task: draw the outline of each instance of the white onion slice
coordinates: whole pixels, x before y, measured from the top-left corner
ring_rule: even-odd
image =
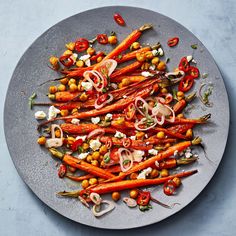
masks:
[[[121,168],[121,171],[124,172],[128,171],[131,167],[132,169],[133,163],[133,156],[132,154],[128,149],[124,148],[119,148],[118,151],[119,159],[121,160],[119,160]],[[126,161],[127,159],[130,163],[131,164],[127,167],[124,166],[123,162]]]
[[[137,204],[136,200],[128,197],[124,197],[123,200],[126,204],[127,206],[132,208],[137,206]]]
[[[156,118],[154,117],[152,117],[153,121],[153,125],[150,126],[145,128],[141,128],[138,126],[145,124],[146,118],[143,118],[139,121],[134,124],[134,125],[136,129],[137,130],[141,131],[145,131],[150,129],[154,127],[155,127],[158,122]]]
[[[87,137],[89,139],[95,136],[99,136],[105,134],[105,130],[101,128],[97,128],[99,129],[96,129],[90,132]]]
[[[148,115],[148,111],[152,109],[151,105],[150,107],[149,104],[141,97],[137,97],[135,100],[135,106],[138,112],[144,116],[147,116]],[[142,106],[143,109],[145,109],[145,112],[141,111],[138,104],[140,101],[141,101],[143,105]]]
[[[51,136],[52,138],[46,140],[46,145],[44,145],[48,148],[55,147],[61,147],[63,144],[63,132],[60,126],[56,124],[52,124],[51,127]],[[60,135],[61,134],[60,138],[56,138],[55,135],[55,130],[57,127],[60,131]]]
[[[94,216],[99,217],[111,211],[115,208],[115,205],[110,201],[106,200],[102,200],[101,203],[108,204],[108,207],[106,209],[102,210],[103,211],[97,211],[99,207],[99,210],[100,210],[100,206],[102,205],[94,205],[92,209],[92,211],[94,215]]]
[[[113,72],[117,66],[117,61],[116,61],[112,59],[108,59],[103,61],[102,61],[100,65],[101,67],[105,64],[109,63],[111,65],[108,65],[109,70],[108,71],[108,76],[110,76]]]
[[[170,107],[166,105],[165,106],[171,111],[172,115],[171,118],[166,118],[166,120],[172,123],[175,121],[175,114],[174,110]]]
[[[172,79],[172,81],[175,80],[180,80],[185,76],[185,72],[181,70],[177,70],[179,71],[170,72],[165,74],[165,75],[168,79],[169,76],[175,76],[176,78],[177,79]],[[179,75],[182,75],[180,77],[176,77]]]
[[[99,109],[103,107],[107,104],[111,102],[113,99],[113,95],[112,94],[108,94],[109,98],[103,103],[99,105],[98,104],[99,97],[97,98],[94,105],[95,107],[95,109]]]
[[[85,199],[80,196],[78,197],[79,199],[82,203],[83,204],[87,207],[89,208],[89,204],[87,203]]]
[[[85,81],[89,81],[98,92],[102,92],[102,91],[104,87],[104,80],[101,74],[95,70],[90,70],[92,71],[85,71],[83,75],[85,79]],[[91,74],[95,76],[97,78],[98,82],[96,83],[94,83],[94,82],[90,77]],[[101,87],[98,87],[98,84],[99,86],[101,82]]]
[[[101,203],[102,199],[99,194],[95,193],[91,193],[89,196],[91,200],[95,205],[99,205]]]

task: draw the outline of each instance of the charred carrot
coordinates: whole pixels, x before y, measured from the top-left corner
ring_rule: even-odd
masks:
[[[137,76],[131,75],[123,75],[112,79],[111,82],[113,82],[117,83],[126,81],[128,82],[127,86],[128,85],[132,83],[136,83],[142,81],[146,79],[147,78],[141,75],[135,75]]]
[[[187,124],[179,124],[168,127],[167,130],[171,131],[171,132],[175,133],[175,132],[183,134],[184,133],[189,129],[192,129],[194,125],[195,124],[189,123],[185,123]]]
[[[211,115],[212,114],[208,114],[206,115],[205,115],[197,119],[193,119],[183,118],[176,117],[174,122],[172,123],[168,123],[171,124],[203,124],[205,123],[210,119]]]
[[[95,192],[99,194],[103,194],[115,191],[120,191],[128,189],[133,189],[146,186],[153,185],[159,185],[164,183],[176,177],[181,178],[190,176],[198,172],[197,170],[191,170],[193,171],[189,171],[183,172],[165,177],[153,179],[143,179],[129,180],[125,180],[117,182],[107,183],[103,183],[99,184],[96,186],[88,189],[89,192]]]
[[[173,109],[175,113],[176,114],[180,113],[186,106],[187,104],[195,98],[196,94],[196,93],[196,92],[189,95],[185,98],[182,99],[176,103],[173,107]]]
[[[52,100],[54,100],[58,102],[67,102],[72,100],[78,97],[81,93],[82,92],[76,92],[64,91],[60,91],[62,92],[57,92],[54,94],[49,94],[48,97]]]
[[[77,68],[73,70],[65,70],[61,71],[61,73],[66,75],[66,77],[71,78],[82,77],[85,71],[91,70],[93,69],[95,65],[92,65],[92,66],[80,68]]]
[[[53,156],[54,156],[60,159],[66,164],[68,165],[84,171],[88,173],[102,178],[107,179],[115,177],[114,175],[107,171],[105,171],[105,170],[90,164],[82,160],[80,160],[70,155],[66,154],[65,155],[54,148],[49,148],[49,150]]]
[[[89,179],[94,177],[95,176],[91,174],[87,174],[87,175],[80,176],[66,175],[66,177],[72,180],[77,182],[81,182],[81,181]]]

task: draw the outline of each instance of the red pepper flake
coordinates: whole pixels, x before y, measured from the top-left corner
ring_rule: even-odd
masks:
[[[58,172],[58,176],[61,178],[63,178],[65,175],[67,171],[67,168],[65,164],[61,164],[59,167]]]
[[[78,52],[82,52],[88,49],[89,45],[89,41],[87,39],[83,38],[79,38],[75,43],[75,50]]]
[[[78,150],[78,147],[82,145],[83,144],[83,140],[81,139],[79,139],[75,141],[71,146],[71,150],[74,152]]]
[[[151,197],[151,196],[150,192],[146,191],[140,191],[137,198],[137,204],[141,206],[147,206],[149,204]]]
[[[106,34],[99,34],[98,36],[97,34],[97,39],[98,43],[103,44],[104,44],[104,45],[108,43],[108,38]]]
[[[173,47],[177,45],[179,41],[179,38],[177,37],[173,37],[175,38],[170,38],[167,43],[169,47]]]
[[[121,26],[125,26],[126,23],[125,22],[123,18],[120,14],[116,13],[115,13],[113,17],[116,23]]]

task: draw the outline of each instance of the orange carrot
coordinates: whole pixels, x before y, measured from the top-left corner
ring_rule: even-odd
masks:
[[[192,129],[194,125],[195,124],[189,123],[185,124],[179,124],[168,127],[167,130],[171,131],[171,132],[175,133],[175,132],[183,134],[184,133],[189,129]]]
[[[181,178],[189,176],[194,174],[198,172],[197,170],[191,170],[193,171],[189,171],[183,172],[165,177],[153,179],[143,179],[129,180],[125,180],[117,182],[109,183],[101,183],[94,187],[88,189],[89,192],[94,192],[99,194],[103,194],[115,191],[120,191],[128,189],[133,189],[146,186],[153,185],[159,185],[164,183],[176,177]]]
[[[78,97],[81,93],[82,92],[74,92],[66,91],[63,91],[59,92],[54,93],[56,94],[51,94],[50,93],[49,98],[58,102],[67,102],[72,100]]]
[[[181,112],[187,104],[186,100],[184,99],[182,99],[176,103],[173,107],[173,109],[176,114]]]
[[[66,177],[74,181],[78,182],[89,179],[94,177],[95,176],[91,174],[87,174],[87,175],[80,176],[66,175]]]
[[[113,82],[117,83],[121,82],[125,80],[127,80],[129,82],[128,86],[131,83],[136,83],[142,81],[146,79],[146,77],[139,75],[133,76],[135,75],[124,75],[116,77],[112,79],[111,78],[111,82]]]

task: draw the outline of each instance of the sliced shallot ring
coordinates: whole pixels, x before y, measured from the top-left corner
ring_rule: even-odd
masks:
[[[104,80],[101,74],[95,70],[90,70],[92,71],[85,71],[83,75],[85,79],[85,80],[89,81],[98,92],[102,92],[102,91],[104,87]],[[94,82],[90,77],[90,74],[94,75],[98,80],[98,84],[95,83]],[[98,85],[99,84],[101,83],[102,85],[99,89]]]
[[[146,118],[142,118],[141,120],[134,124],[134,125],[136,129],[137,130],[141,131],[145,131],[151,129],[156,126],[156,125],[158,122],[156,118],[157,117],[152,117],[154,122],[153,125],[150,126],[145,128],[141,128],[138,126],[145,124]]]
[[[106,101],[99,105],[98,103],[99,97],[97,98],[94,105],[95,109],[100,109],[106,105],[106,104],[110,103],[113,99],[113,95],[112,94],[108,94],[109,97]]]
[[[112,59],[108,59],[103,61],[102,61],[100,65],[101,67],[105,64],[107,63],[111,63],[111,67],[110,65],[108,72],[108,76],[110,76],[113,72],[117,66],[117,61],[116,61]]]
[[[137,206],[137,204],[136,200],[128,197],[124,197],[123,200],[126,204],[127,206],[132,208]]]
[[[63,132],[60,126],[56,124],[52,124],[51,127],[51,136],[52,138],[46,140],[46,147],[50,148],[53,147],[61,147],[63,144]],[[55,130],[57,127],[60,131],[60,138],[56,138],[55,135]]]
[[[98,194],[94,192],[92,192],[89,196],[91,200],[95,205],[99,205],[101,203],[102,199],[99,194]]]
[[[174,110],[170,107],[166,105],[163,105],[166,107],[170,110],[172,114],[171,118],[166,118],[167,121],[173,123],[175,120],[175,114]]]
[[[171,81],[178,80],[178,81],[182,79],[185,75],[185,72],[181,70],[178,70],[178,71],[166,73],[165,75],[168,79],[169,76],[175,76],[176,78],[175,79],[171,79]],[[180,77],[176,77],[179,75],[182,75]]]
[[[83,204],[87,207],[89,208],[89,205],[83,197],[80,196],[78,197],[82,204]]]
[[[110,137],[108,137],[105,144],[108,149],[110,149],[113,145],[112,138]]]
[[[110,201],[106,200],[102,200],[101,203],[101,204],[103,203],[108,204],[108,207],[107,208],[103,210],[98,212],[99,211],[95,211],[99,208],[98,207],[100,208],[101,205],[95,205],[92,207],[92,211],[94,215],[94,216],[99,217],[111,211],[115,208],[115,205]]]
[[[96,129],[90,132],[87,137],[89,139],[95,136],[100,136],[104,134],[105,134],[105,130],[101,128],[97,128],[99,129]]]
[[[150,110],[153,108],[151,107],[150,107],[148,103],[141,97],[137,97],[135,100],[135,106],[138,112],[144,116],[146,116],[148,114],[148,110]],[[141,111],[139,107],[138,102],[139,102],[141,101],[143,105],[144,110],[145,108],[145,113],[142,111]]]
[[[124,148],[119,148],[118,150],[119,160],[120,158],[119,162],[121,167],[121,171],[124,172],[128,171],[131,167],[132,169],[133,163],[133,158],[132,154],[128,149]],[[124,166],[123,162],[127,160],[130,161],[130,165],[126,168]],[[125,152],[125,155],[122,155],[123,152]]]

